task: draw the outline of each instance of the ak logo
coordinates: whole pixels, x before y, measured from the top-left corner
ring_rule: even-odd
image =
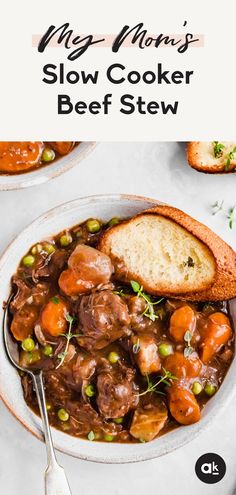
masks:
[[[213,453],[208,453],[201,456],[197,461],[195,467],[195,471],[198,478],[203,482],[209,484],[213,484],[218,482],[222,480],[225,475],[226,471],[226,466],[225,462],[223,458],[217,454]]]

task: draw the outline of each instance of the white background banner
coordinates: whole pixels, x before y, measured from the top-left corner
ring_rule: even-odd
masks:
[[[236,108],[235,83],[235,0],[190,2],[186,0],[173,1],[147,0],[149,2],[120,0],[116,3],[105,0],[94,2],[43,0],[39,2],[7,0],[1,12],[1,72],[0,85],[1,95],[0,126],[0,140],[98,140],[111,141],[194,140],[235,140],[234,119]],[[69,48],[65,48],[65,40],[58,45],[58,34],[52,39],[54,46],[46,47],[43,53],[38,53],[37,42],[51,25],[59,28],[68,22],[72,33],[68,41]],[[140,37],[134,45],[130,45],[136,29],[115,54],[112,50],[112,41],[126,25],[131,29],[143,22],[142,30],[146,31],[143,40],[144,49],[139,48]],[[74,50],[82,47],[86,43],[74,38],[79,35],[83,38],[93,34],[93,40],[101,37],[105,40],[90,47],[80,56],[74,60],[68,60]],[[163,42],[155,49],[155,39],[161,35],[168,36],[178,42],[175,46]],[[192,42],[184,53],[179,52],[187,32],[200,42]],[[106,71],[114,64],[119,64],[112,69],[110,81]],[[82,79],[82,71],[85,77],[91,77],[86,84]],[[73,71],[68,77],[72,82],[68,82],[67,74]],[[48,66],[46,75],[44,66]],[[44,77],[49,83],[43,82]]]

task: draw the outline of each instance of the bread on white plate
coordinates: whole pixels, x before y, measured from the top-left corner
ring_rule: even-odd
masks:
[[[236,252],[207,227],[176,208],[165,205],[160,205],[145,211],[132,218],[112,227],[105,232],[101,239],[99,248],[111,257],[115,268],[115,276],[122,281],[128,283],[132,280],[139,282],[148,293],[159,296],[182,298],[188,300],[206,301],[227,300],[236,296]]]
[[[235,172],[236,166],[236,142],[212,141],[214,142],[189,142],[187,146],[187,157],[189,165],[199,171],[207,173],[224,173]]]

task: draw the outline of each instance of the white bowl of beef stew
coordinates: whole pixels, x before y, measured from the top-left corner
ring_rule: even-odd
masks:
[[[0,191],[22,189],[44,183],[60,175],[69,170],[85,158],[96,146],[96,142],[85,142],[71,143],[71,149],[58,151],[58,145],[69,145],[69,142],[62,143],[62,142],[49,143],[39,142],[32,143],[28,142],[10,143],[1,142],[2,148],[0,151]],[[28,168],[24,167],[24,163],[27,158],[29,156]],[[43,150],[46,149],[45,160],[42,159]],[[56,151],[52,148],[53,145]]]
[[[58,207],[42,215],[24,230],[7,248],[0,261],[0,290],[2,302],[8,299],[11,288],[11,276],[17,271],[20,261],[35,243],[47,240],[59,233],[91,218],[97,218],[107,223],[113,217],[125,218],[133,216],[143,210],[156,205],[159,201],[141,197],[126,195],[103,195],[82,198]],[[76,437],[52,427],[52,434],[55,447],[62,452],[86,460],[105,463],[121,463],[136,462],[154,458],[164,455],[182,446],[194,438],[209,424],[221,409],[227,406],[236,388],[235,376],[236,370],[236,362],[234,358],[219,390],[207,403],[203,409],[200,421],[188,426],[180,426],[171,430],[149,442],[125,443],[98,441],[90,441],[84,438]],[[43,440],[41,424],[41,420],[27,405],[24,399],[21,380],[17,372],[11,365],[6,357],[2,340],[0,348],[0,395],[6,406],[24,427],[39,439]],[[3,311],[1,307],[1,321],[3,318]],[[236,318],[236,311],[232,319]]]

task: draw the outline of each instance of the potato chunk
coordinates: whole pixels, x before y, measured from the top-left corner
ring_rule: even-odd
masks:
[[[157,436],[164,426],[168,418],[167,409],[165,405],[162,401],[155,397],[155,402],[151,402],[137,408],[134,414],[130,430],[130,434],[135,438],[140,440],[147,441],[147,442],[153,440]]]
[[[156,342],[154,336],[150,334],[145,334],[141,335],[135,336],[132,339],[133,345],[137,347],[138,351],[135,355],[135,359],[142,375],[150,374],[157,372],[161,369],[161,363]]]

